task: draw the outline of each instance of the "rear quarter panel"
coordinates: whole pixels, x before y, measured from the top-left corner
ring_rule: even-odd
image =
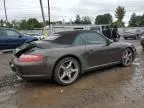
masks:
[[[85,55],[86,53],[85,46],[76,46],[71,47],[59,48],[49,49],[37,50],[34,52],[31,53],[37,54],[41,54],[46,56],[47,58],[47,62],[52,65],[50,66],[53,68],[59,60],[63,58],[64,57],[69,56],[73,56],[77,58],[81,63],[82,68],[80,69],[84,69],[88,67],[88,65],[85,60],[86,55]]]

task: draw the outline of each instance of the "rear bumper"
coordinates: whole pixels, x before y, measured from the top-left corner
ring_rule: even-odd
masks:
[[[36,62],[24,63],[17,61],[16,57],[15,59],[14,59],[9,63],[11,68],[14,73],[15,71],[15,74],[24,79],[51,79],[52,77],[52,67],[49,63],[42,61]]]

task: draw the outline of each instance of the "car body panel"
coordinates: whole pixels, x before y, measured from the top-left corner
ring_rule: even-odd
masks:
[[[8,41],[5,37],[6,36],[1,36],[0,39],[0,50],[4,49],[8,49],[7,45]]]
[[[121,53],[119,52],[121,52],[121,48],[116,47],[116,46],[112,44],[110,45],[95,45],[91,46],[91,45],[86,46],[87,50],[88,50],[87,53],[89,60],[86,62],[92,62],[89,64],[91,64],[90,66],[100,65],[109,63],[110,62],[118,61],[121,59],[119,58]],[[103,58],[102,60],[100,59]],[[95,58],[97,59],[94,59]]]

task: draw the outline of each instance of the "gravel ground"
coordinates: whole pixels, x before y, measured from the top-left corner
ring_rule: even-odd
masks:
[[[94,71],[83,75],[77,82],[72,85],[63,87],[58,85],[52,81],[48,80],[39,81],[25,82],[27,81],[18,80],[16,77],[11,71],[8,65],[9,61],[11,57],[11,54],[0,54],[0,108],[144,108],[144,77],[144,52],[141,47],[138,40],[128,40],[126,41],[132,43],[136,46],[138,54],[136,59],[132,65],[128,67],[123,67],[117,66],[100,70]],[[124,39],[120,41],[125,41]]]

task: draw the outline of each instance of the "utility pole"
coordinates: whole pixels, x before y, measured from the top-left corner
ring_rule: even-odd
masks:
[[[39,0],[40,2],[41,11],[43,20],[44,26],[45,28],[46,25],[44,13],[43,7],[42,0]]]
[[[49,31],[51,28],[51,23],[50,10],[50,1],[48,0],[48,13],[49,25]]]
[[[5,0],[4,1],[4,7],[5,13],[6,23],[8,23],[7,13]]]

